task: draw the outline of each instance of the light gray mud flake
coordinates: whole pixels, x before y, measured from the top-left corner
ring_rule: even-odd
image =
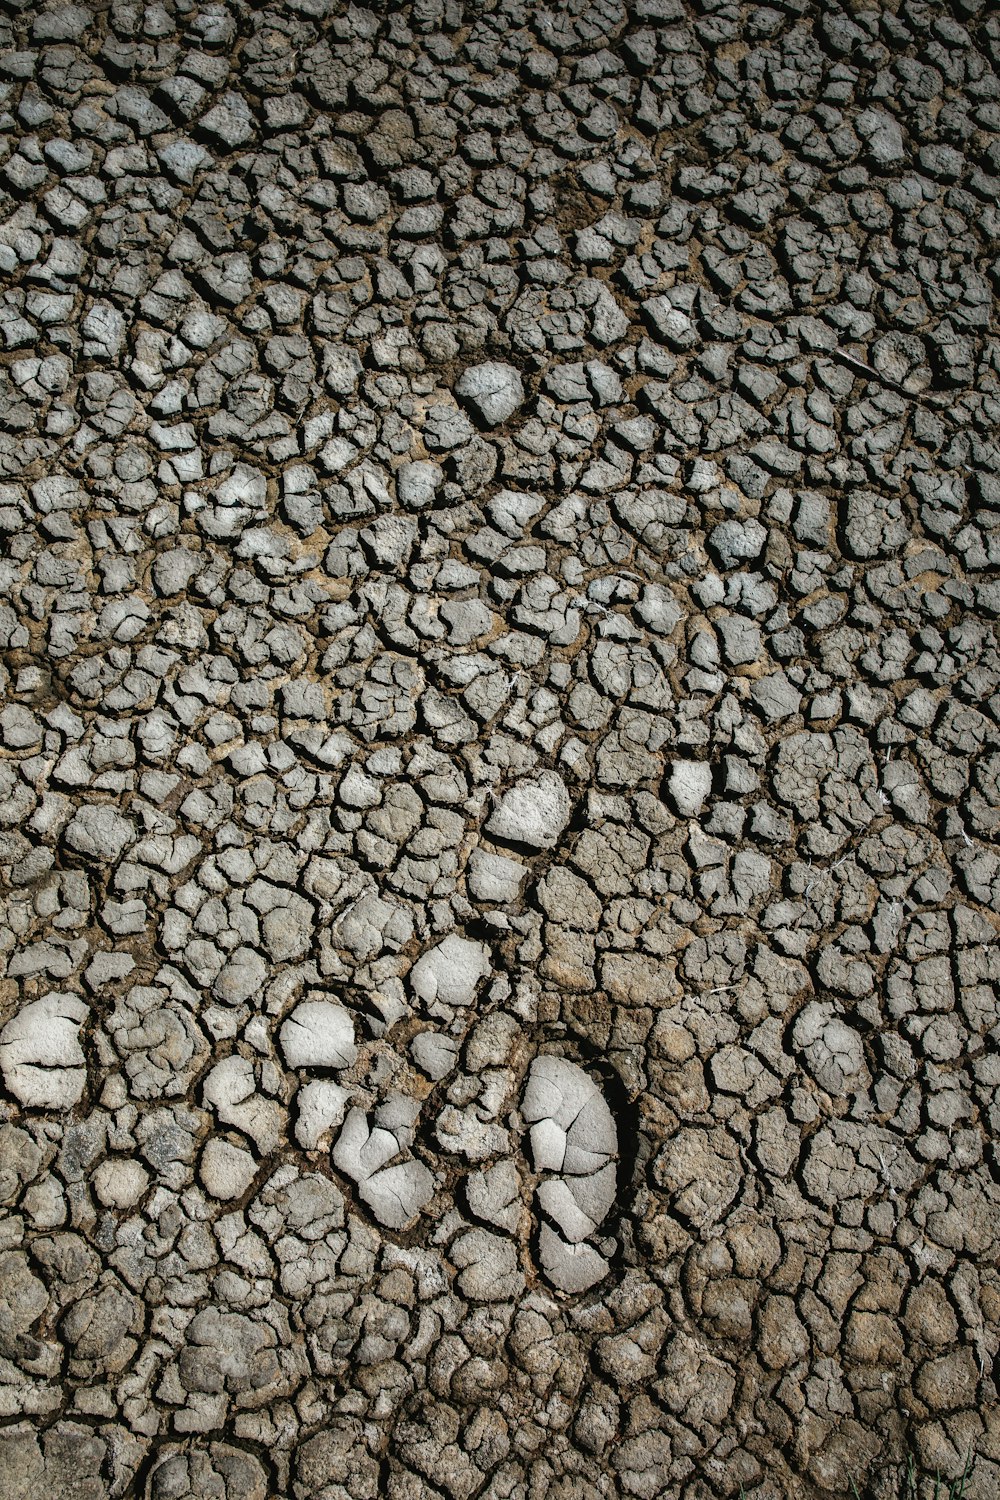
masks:
[[[885,111],[876,109],[865,109],[858,114],[855,124],[857,132],[865,143],[873,163],[880,169],[888,169],[902,163],[905,158],[905,147],[901,128],[897,121]]]
[[[676,762],[671,767],[667,783],[670,796],[678,812],[684,817],[695,817],[699,815],[712,789],[712,768],[707,762],[685,760]]]
[[[353,1065],[357,1051],[354,1033],[354,1022],[348,1011],[336,1003],[323,1000],[301,1002],[283,1024],[279,1033],[279,1044],[289,1068],[322,1067],[343,1068]]]
[[[864,1088],[870,1083],[861,1036],[838,1015],[833,1006],[819,1001],[810,1001],[796,1018],[792,1034],[793,1045],[803,1056],[805,1066],[821,1087],[834,1096]]]
[[[762,554],[767,538],[766,529],[759,521],[752,517],[742,521],[731,520],[720,523],[709,534],[708,545],[720,565],[727,570],[754,562]]]
[[[106,304],[95,304],[84,317],[82,328],[84,339],[84,353],[90,358],[111,360],[118,355],[125,340],[126,326],[123,314],[116,308]]]
[[[313,1079],[299,1088],[295,1096],[295,1109],[297,1113],[295,1132],[297,1141],[305,1150],[315,1150],[325,1134],[343,1121],[351,1096],[350,1090],[327,1079]]]
[[[432,1080],[437,1081],[446,1076],[454,1066],[457,1058],[457,1046],[453,1039],[443,1034],[431,1031],[417,1033],[410,1045],[410,1051],[418,1067]]]
[[[756,681],[751,690],[751,697],[769,722],[776,722],[797,714],[802,703],[802,695],[783,671],[777,671]]]
[[[226,507],[245,506],[257,508],[263,505],[266,495],[266,478],[260,471],[246,464],[241,463],[234,466],[227,476],[215,487],[215,498],[219,504]]]
[[[698,339],[697,327],[689,312],[682,306],[677,305],[669,295],[650,298],[643,306],[644,317],[657,339],[676,351],[688,350],[696,344]]]
[[[526,867],[518,861],[505,856],[477,849],[470,856],[467,879],[470,892],[476,900],[494,903],[508,903],[517,900],[527,873]]]
[[[381,1223],[388,1228],[401,1229],[411,1225],[434,1194],[434,1174],[416,1157],[394,1163],[393,1158],[408,1151],[413,1135],[411,1123],[418,1107],[417,1102],[396,1095],[377,1111],[374,1126],[370,1126],[365,1110],[355,1106],[347,1116],[331,1154],[333,1165],[357,1183],[360,1195]]]
[[[520,1191],[520,1179],[513,1160],[506,1158],[483,1170],[470,1173],[466,1181],[466,1192],[471,1210],[477,1217],[509,1232],[514,1232],[519,1224],[521,1214]]]
[[[547,1215],[555,1221],[564,1239],[573,1244],[581,1242],[594,1234],[614,1204],[617,1172],[612,1164],[590,1177],[569,1182],[561,1179],[546,1178],[538,1187],[538,1200]]]
[[[335,920],[333,928],[337,941],[350,950],[358,962],[375,957],[386,949],[393,951],[407,944],[413,932],[413,918],[405,907],[383,899],[374,890],[368,891],[344,908]]]
[[[234,92],[227,92],[218,103],[201,118],[200,127],[223,146],[233,149],[245,144],[253,137],[255,129],[249,106],[243,96]]]
[[[434,1177],[422,1162],[413,1159],[387,1167],[361,1182],[359,1189],[360,1196],[368,1205],[380,1223],[391,1229],[402,1229],[412,1224],[434,1193]]]
[[[507,536],[514,540],[521,539],[533,520],[544,507],[545,501],[541,494],[503,489],[491,498],[486,508],[493,524]]]
[[[261,991],[267,975],[267,965],[255,949],[242,945],[228,957],[213,982],[212,991],[217,998],[230,1005],[238,1005],[250,999]]]
[[[237,1146],[222,1137],[213,1137],[208,1140],[203,1151],[198,1174],[205,1189],[211,1196],[223,1201],[230,1201],[243,1197],[250,1187],[256,1175],[257,1165],[251,1152],[243,1147]]]
[[[524,402],[525,394],[522,380],[516,369],[509,365],[491,361],[467,369],[455,385],[456,394],[473,409],[485,425],[495,427],[507,421]]]
[[[587,1291],[606,1276],[610,1268],[609,1262],[590,1245],[577,1243],[569,1244],[544,1221],[541,1226],[539,1240],[539,1256],[543,1270],[549,1282],[563,1292],[571,1294]]]
[[[83,806],[75,813],[66,830],[65,839],[71,848],[98,861],[114,862],[137,840],[137,833],[133,822],[109,804]]]
[[[239,1130],[251,1140],[262,1154],[274,1151],[280,1143],[284,1121],[283,1110],[276,1100],[260,1095],[253,1065],[249,1059],[233,1054],[217,1063],[203,1083],[203,1098],[214,1109],[221,1123]]]
[[[530,1126],[530,1142],[535,1171],[545,1174],[536,1189],[537,1203],[556,1229],[543,1221],[540,1233],[539,1252],[543,1270],[552,1284],[566,1292],[584,1291],[605,1275],[610,1267],[604,1256],[583,1242],[596,1233],[614,1204],[618,1173],[612,1158],[618,1153],[617,1129],[606,1101],[593,1079],[580,1066],[559,1057],[544,1055],[533,1061],[522,1100],[521,1113]]]
[[[150,1182],[150,1174],[140,1162],[127,1158],[116,1157],[107,1159],[99,1165],[94,1175],[94,1186],[98,1199],[104,1206],[121,1210],[133,1207],[145,1194]]]
[[[489,950],[480,942],[463,938],[453,933],[422,955],[410,972],[410,984],[416,996],[429,1005],[468,1007],[473,1000],[480,982],[492,969]]]
[[[480,1229],[472,1229],[459,1239],[452,1250],[452,1258],[460,1270],[458,1282],[463,1293],[474,1302],[510,1302],[524,1286],[524,1277],[518,1266],[516,1248],[508,1238]]]
[[[568,824],[571,816],[571,803],[564,781],[555,772],[544,771],[535,776],[517,782],[502,798],[485,825],[487,832],[505,840],[539,850],[549,849],[555,846]]]
[[[444,474],[440,465],[430,460],[416,460],[402,464],[396,473],[397,493],[401,504],[408,510],[424,510],[433,504],[444,480]]]
[[[85,1059],[80,1040],[80,1029],[88,1014],[88,1006],[77,996],[69,993],[53,992],[22,1007],[0,1031],[0,1067],[6,1088],[27,1108],[69,1109],[81,1099],[86,1083]]]

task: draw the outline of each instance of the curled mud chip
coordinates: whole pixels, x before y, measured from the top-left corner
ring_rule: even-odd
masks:
[[[498,838],[539,850],[550,849],[557,844],[570,819],[571,803],[564,782],[554,771],[542,771],[536,776],[522,779],[506,792],[486,824],[486,831]]]
[[[435,1185],[433,1175],[423,1163],[409,1156],[419,1102],[400,1094],[393,1094],[375,1112],[373,1125],[363,1109],[356,1106],[350,1110],[331,1153],[333,1165],[358,1185],[359,1195],[382,1225],[391,1229],[402,1229],[412,1224],[433,1195]]]
[[[712,768],[708,763],[688,760],[679,760],[673,764],[667,781],[671,798],[678,813],[684,817],[693,818],[701,813],[712,787]]]
[[[511,365],[491,361],[466,369],[454,388],[460,399],[474,411],[484,425],[491,427],[499,425],[508,420],[523,403],[525,398],[523,383],[517,371]]]
[[[453,932],[421,956],[411,971],[410,980],[415,995],[435,1015],[448,1014],[451,1007],[467,1007],[474,1000],[479,983],[491,970],[488,950],[482,943],[463,938]]]
[[[280,1143],[284,1121],[283,1112],[277,1101],[262,1095],[253,1064],[249,1059],[234,1054],[220,1060],[207,1076],[203,1088],[204,1101],[214,1109],[222,1124],[239,1130],[253,1141],[262,1154],[276,1149]]]
[[[224,1202],[240,1199],[247,1193],[258,1171],[258,1164],[250,1151],[220,1136],[214,1135],[208,1139],[203,1150],[199,1167],[199,1175],[202,1185],[210,1196]]]
[[[522,1103],[522,1114],[529,1124],[533,1167],[544,1175],[536,1193],[537,1203],[550,1223],[542,1223],[538,1250],[544,1273],[553,1285],[566,1292],[585,1291],[609,1271],[607,1259],[588,1241],[595,1236],[614,1203],[617,1181],[617,1128],[606,1101],[592,1078],[579,1066],[559,1057],[541,1056],[532,1063]]]
[[[287,1065],[294,1068],[313,1067],[346,1068],[353,1064],[357,1054],[352,1017],[341,1005],[324,1000],[311,1000],[300,1003],[280,1028],[279,1043]]]
[[[64,841],[75,852],[102,863],[115,863],[138,838],[133,822],[108,804],[88,804],[79,808],[66,828]]]
[[[88,1006],[75,994],[53,992],[22,1008],[5,1026],[0,1034],[0,1069],[6,1089],[27,1108],[68,1109],[80,1101],[86,1082],[85,1060],[79,1037],[80,1028],[88,1013]]]
[[[566,1293],[584,1292],[604,1278],[610,1268],[607,1260],[592,1247],[584,1244],[569,1244],[547,1224],[543,1223],[540,1230],[539,1256],[544,1274],[550,1283]]]
[[[350,1095],[350,1091],[330,1080],[320,1079],[308,1082],[298,1090],[295,1101],[297,1114],[295,1126],[295,1136],[300,1146],[307,1150],[316,1150],[323,1136],[335,1126],[342,1122]]]

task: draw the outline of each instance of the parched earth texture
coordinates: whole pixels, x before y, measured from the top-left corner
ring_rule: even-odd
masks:
[[[4,0],[0,12],[0,646],[0,956],[0,1500],[792,1500],[919,1493],[966,1470],[966,1500],[999,1494],[1000,689],[1000,13],[989,1],[611,0],[73,4]]]

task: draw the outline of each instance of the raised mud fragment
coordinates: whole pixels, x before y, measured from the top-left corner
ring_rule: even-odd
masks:
[[[616,1195],[618,1132],[610,1111],[596,1084],[582,1068],[564,1059],[544,1054],[532,1063],[521,1105],[522,1114],[530,1126],[530,1149],[535,1171],[542,1175],[535,1192],[538,1205],[550,1222],[540,1226],[539,1257],[548,1280],[563,1292],[586,1291],[607,1273],[610,1264],[594,1247],[583,1242],[595,1237],[614,1204]]]
[[[86,1086],[85,1058],[79,1038],[81,1024],[88,1015],[88,1008],[77,996],[67,993],[51,993],[20,1009],[0,1032],[0,1069],[6,1090],[25,1107],[66,1110],[78,1102]]]
[[[555,845],[570,819],[571,806],[564,782],[555,773],[543,771],[536,777],[519,782],[506,792],[485,825],[486,831],[500,839],[522,845],[537,851],[550,848]]]

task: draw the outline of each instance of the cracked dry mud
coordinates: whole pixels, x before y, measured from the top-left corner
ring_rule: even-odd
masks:
[[[0,1082],[0,1500],[683,1500],[898,1496],[906,1469],[968,1475],[967,1500],[995,1500],[1000,1484],[996,1365],[1000,1327],[1000,849],[1000,436],[1000,17],[988,0],[739,4],[732,0],[469,0],[98,3],[0,3],[0,647]]]

